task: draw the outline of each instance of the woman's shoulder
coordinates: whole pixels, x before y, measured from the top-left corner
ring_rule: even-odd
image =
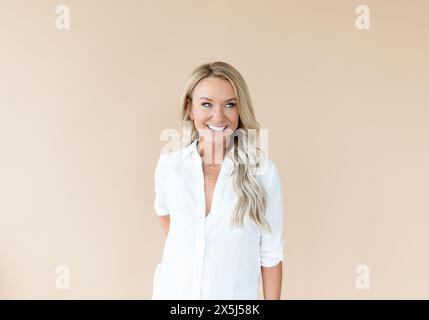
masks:
[[[187,157],[190,153],[192,146],[182,147],[178,146],[174,146],[176,147],[165,148],[161,151],[159,156],[158,163],[160,165],[182,164],[186,161]]]

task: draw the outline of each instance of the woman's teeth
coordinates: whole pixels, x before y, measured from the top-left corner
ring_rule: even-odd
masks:
[[[208,128],[214,131],[219,132],[223,131],[226,127],[226,126],[219,127],[208,125]]]

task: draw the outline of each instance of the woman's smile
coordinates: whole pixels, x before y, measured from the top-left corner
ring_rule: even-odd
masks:
[[[208,124],[207,127],[210,130],[216,134],[219,134],[224,132],[227,127],[226,125],[224,126],[216,126]]]

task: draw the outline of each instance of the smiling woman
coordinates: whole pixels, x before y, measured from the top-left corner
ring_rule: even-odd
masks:
[[[186,111],[189,118],[193,123],[200,136],[200,140],[204,146],[201,148],[202,154],[206,150],[216,151],[222,152],[222,159],[224,151],[217,147],[225,142],[225,136],[229,135],[237,129],[239,122],[239,113],[235,102],[236,100],[234,88],[228,80],[216,77],[206,77],[198,82],[195,87],[192,94],[187,97],[186,102]],[[211,158],[209,152],[205,157],[205,163],[209,163],[217,161],[216,160],[214,151]]]
[[[185,134],[182,149],[162,154],[155,169],[155,209],[161,220],[162,227],[167,235],[162,260],[155,269],[152,299],[257,299],[261,274],[265,299],[280,299],[283,252],[283,198],[280,180],[276,165],[261,152],[255,154],[249,151],[249,143],[240,143],[247,140],[250,130],[259,131],[248,89],[243,78],[235,68],[221,61],[202,65],[195,69],[186,85],[180,108],[180,119],[184,125],[192,123],[190,142]]]

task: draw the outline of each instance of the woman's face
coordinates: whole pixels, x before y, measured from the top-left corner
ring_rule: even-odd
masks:
[[[237,129],[239,121],[239,114],[237,108],[237,98],[231,83],[227,80],[213,77],[209,77],[201,80],[195,87],[192,96],[192,102],[188,100],[188,112],[190,119],[194,121],[194,124],[199,133],[204,137],[214,138],[212,142],[225,140],[216,138],[228,136]]]

